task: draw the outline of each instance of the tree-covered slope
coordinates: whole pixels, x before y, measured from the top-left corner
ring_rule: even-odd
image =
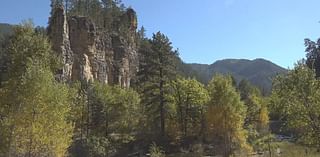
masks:
[[[286,69],[283,68],[267,60],[263,59],[248,60],[244,59],[226,59],[224,60],[220,60],[210,65],[206,64],[187,64],[191,69],[191,71],[195,71],[198,73],[195,76],[198,80],[204,83],[208,83],[208,82],[212,77],[215,73],[227,74],[231,74],[238,81],[245,79],[249,81],[254,85],[267,92],[269,92],[271,88],[272,82],[272,78],[278,74],[286,73]]]
[[[6,70],[6,67],[4,65],[6,61],[5,60],[6,56],[5,58],[6,53],[4,53],[4,48],[5,42],[9,35],[10,36],[13,32],[13,25],[2,23],[0,23],[0,86],[1,88],[1,83],[6,77],[6,75],[4,74]]]
[[[8,24],[4,23],[0,23],[0,41],[2,41],[6,35],[11,34],[13,30],[13,25]]]

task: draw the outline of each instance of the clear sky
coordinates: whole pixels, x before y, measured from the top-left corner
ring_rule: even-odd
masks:
[[[315,41],[320,35],[320,12],[319,8],[320,4],[320,0],[122,0],[127,6],[131,6],[137,11],[139,23],[139,26],[144,26],[147,30],[147,34],[150,38],[153,32],[160,31],[168,36],[172,42],[174,47],[179,48],[181,57],[185,62],[192,63],[206,63],[210,64],[219,59],[232,58],[244,58],[249,59],[264,58],[276,63],[284,67],[292,67],[295,62],[305,56],[304,38],[310,38]],[[49,0],[1,0],[0,11],[0,23],[11,23],[15,24],[21,22],[21,20],[31,18],[38,25],[46,26],[50,10],[49,5]]]

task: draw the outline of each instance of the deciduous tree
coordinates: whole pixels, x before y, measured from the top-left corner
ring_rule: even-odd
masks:
[[[220,139],[218,142],[223,146],[224,156],[228,156],[232,154],[237,150],[243,149],[248,151],[251,149],[247,142],[247,133],[243,127],[246,114],[246,108],[244,104],[240,100],[240,95],[236,91],[232,84],[232,80],[230,76],[215,75],[209,83],[208,87],[210,100],[208,104],[208,110],[206,114],[207,125],[209,137],[216,139]]]
[[[303,62],[299,62],[293,69],[289,71],[287,75],[279,76],[275,79],[273,87],[271,103],[274,111],[278,111],[282,116],[282,120],[286,120],[286,127],[294,129],[301,141],[305,142],[307,144],[312,144],[318,146],[320,149],[320,94],[320,84],[319,80],[315,78],[316,74]]]
[[[204,129],[204,119],[205,105],[209,99],[207,90],[205,89],[204,85],[194,79],[187,79],[179,78],[171,83],[172,90],[172,94],[173,102],[175,110],[175,121],[179,124],[180,128],[180,132],[182,133],[184,137],[191,136],[199,136],[203,133]]]
[[[53,75],[51,49],[46,37],[35,32],[32,23],[27,23],[22,26],[17,26],[7,48],[8,50],[10,63],[9,65],[9,81],[5,83],[0,95],[1,102],[0,103],[0,114],[2,117],[0,121],[0,126],[4,131],[0,136],[4,136],[1,141],[3,145],[6,149],[5,156],[27,156],[31,157],[44,156],[65,156],[68,148],[71,142],[73,127],[69,120],[70,111],[73,103],[71,98],[74,91],[65,85],[56,82]]]

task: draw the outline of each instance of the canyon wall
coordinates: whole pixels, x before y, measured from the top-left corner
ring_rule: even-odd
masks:
[[[56,76],[58,80],[66,82],[77,81],[97,81],[112,85],[117,84],[123,87],[129,87],[131,81],[135,76],[138,69],[138,59],[136,38],[136,16],[134,11],[130,9],[123,15],[129,24],[129,28],[125,35],[114,31],[106,31],[97,27],[90,18],[82,16],[75,16],[67,17],[64,11],[63,7],[58,7],[53,10],[52,16],[49,20],[48,34],[54,52],[56,53],[57,57],[61,59],[62,65],[61,69],[57,72]]]

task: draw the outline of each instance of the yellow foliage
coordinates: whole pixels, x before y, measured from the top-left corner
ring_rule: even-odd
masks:
[[[264,127],[268,126],[269,122],[269,114],[268,110],[266,106],[262,106],[260,110],[259,119],[260,124],[263,128]]]
[[[232,80],[230,76],[224,77],[226,76],[217,75],[210,81],[209,86],[209,91],[211,100],[208,105],[208,109],[206,114],[207,128],[207,134],[209,138],[214,139],[223,139],[221,141],[224,145],[225,151],[233,151],[241,149],[245,150],[249,152],[253,150],[247,143],[247,132],[243,127],[246,114],[246,108],[244,104],[240,100],[240,96],[232,85]],[[230,152],[228,153],[234,153]]]

